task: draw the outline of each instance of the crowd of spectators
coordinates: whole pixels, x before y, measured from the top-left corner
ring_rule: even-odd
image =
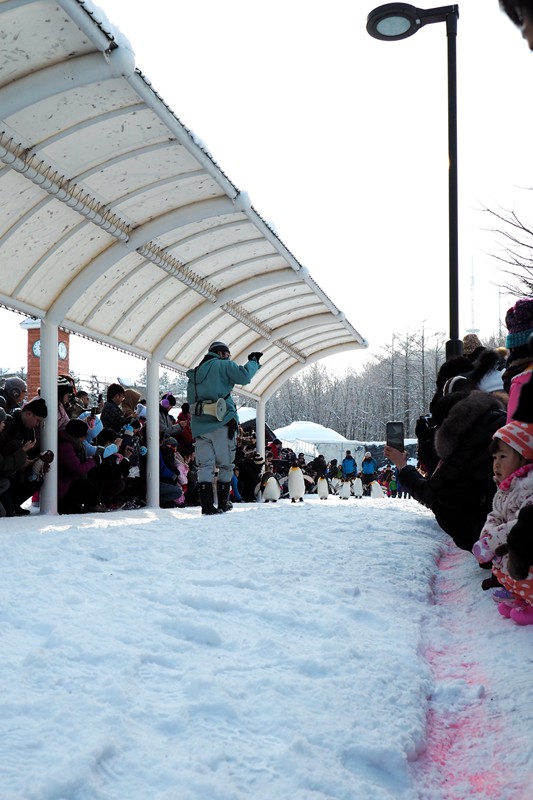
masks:
[[[258,502],[261,479],[267,473],[278,478],[282,497],[287,496],[287,475],[292,465],[300,466],[308,494],[316,491],[319,478],[327,478],[330,492],[336,493],[339,483],[361,481],[362,493],[370,494],[369,487],[378,481],[387,496],[397,498],[410,496],[431,509],[439,526],[449,535],[457,547],[474,553],[482,567],[493,573],[481,583],[484,589],[494,589],[500,613],[522,624],[533,623],[533,571],[513,568],[518,545],[522,561],[529,559],[533,537],[527,522],[533,513],[533,298],[520,298],[506,314],[506,348],[486,348],[473,333],[463,339],[463,355],[447,360],[439,371],[428,413],[420,417],[417,425],[418,465],[408,464],[407,453],[386,445],[383,451],[389,463],[380,469],[368,451],[359,466],[349,450],[339,466],[336,458],[328,462],[322,454],[309,458],[286,447],[276,437],[267,445],[264,455],[258,452],[255,434],[237,428],[235,460],[229,502]],[[84,390],[77,391],[71,377],[59,375],[57,390],[58,453],[40,450],[40,427],[50,410],[41,396],[28,400],[26,383],[20,378],[7,378],[0,396],[0,517],[30,514],[26,500],[36,501],[53,457],[58,459],[58,513],[79,513],[141,507],[146,504],[146,402],[138,391],[113,382],[94,402]],[[200,504],[190,406],[184,401],[178,413],[176,397],[168,391],[160,398],[159,415],[160,506],[169,508]]]
[[[429,413],[420,418],[417,427],[419,463],[416,467],[407,463],[406,454],[389,446],[385,446],[385,454],[395,467],[402,485],[418,501],[431,509],[439,526],[449,535],[457,547],[473,553],[481,567],[492,572],[481,584],[484,590],[491,590],[502,615],[521,625],[533,624],[533,385],[533,298],[521,298],[508,310],[505,320],[508,333],[504,348],[485,348],[475,334],[468,334],[463,341],[463,355],[446,361],[440,369]]]

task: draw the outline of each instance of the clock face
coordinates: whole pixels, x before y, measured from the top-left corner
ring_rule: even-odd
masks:
[[[40,358],[41,352],[41,344],[40,340],[37,340],[33,343],[32,348],[32,352],[35,357]]]
[[[65,343],[63,342],[59,342],[58,347],[58,355],[61,360],[65,360],[67,356],[67,347]]]

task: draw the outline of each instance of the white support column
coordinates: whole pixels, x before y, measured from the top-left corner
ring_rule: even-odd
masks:
[[[265,448],[266,444],[265,437],[265,415],[266,403],[264,400],[260,400],[257,406],[256,413],[256,448],[263,458],[265,457]]]
[[[159,508],[159,475],[160,471],[159,464],[159,362],[153,358],[146,361],[147,388],[147,419],[146,423],[147,433],[147,507]]]
[[[58,467],[57,463],[58,443],[58,426],[57,419],[58,397],[58,326],[45,318],[42,320],[40,333],[41,345],[40,368],[41,372],[40,387],[40,395],[46,402],[48,415],[43,424],[41,434],[41,450],[51,449],[54,454],[54,459],[44,480],[44,484],[40,492],[40,514],[57,514]]]

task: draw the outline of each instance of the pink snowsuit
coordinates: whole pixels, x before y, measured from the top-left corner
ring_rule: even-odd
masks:
[[[506,543],[508,534],[516,522],[521,508],[527,505],[533,504],[533,464],[526,464],[518,469],[501,482],[494,497],[492,509],[488,516],[479,539],[472,548],[472,552],[480,563],[486,563],[492,561],[497,547]]]

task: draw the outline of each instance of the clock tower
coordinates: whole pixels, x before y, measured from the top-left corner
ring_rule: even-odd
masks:
[[[21,327],[27,329],[28,336],[27,345],[27,374],[28,398],[32,398],[36,395],[41,383],[40,368],[41,347],[40,330],[41,324],[40,320],[28,319],[21,323]],[[59,328],[58,335],[58,374],[69,374],[69,344],[70,334]]]

